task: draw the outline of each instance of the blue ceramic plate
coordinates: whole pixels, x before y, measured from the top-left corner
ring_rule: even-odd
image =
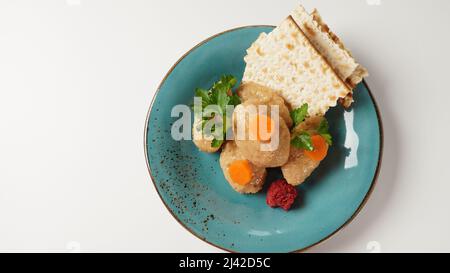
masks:
[[[362,82],[355,90],[355,102],[351,111],[345,111],[340,107],[333,108],[327,115],[334,143],[327,157],[306,183],[299,187],[300,196],[294,208],[288,212],[268,207],[265,201],[265,191],[255,195],[241,195],[232,190],[223,175],[218,162],[219,154],[206,154],[199,151],[191,141],[174,141],[171,137],[171,126],[176,119],[171,117],[171,110],[174,105],[183,104],[188,105],[192,103],[195,87],[207,88],[223,74],[234,74],[239,80],[242,76],[245,66],[243,59],[247,49],[261,32],[269,32],[274,28],[270,26],[251,26],[231,30],[217,35],[203,42],[191,50],[174,65],[160,85],[153,100],[146,123],[145,134],[145,150],[149,170],[157,191],[167,208],[180,223],[193,234],[205,241],[225,250],[237,252],[287,252],[304,250],[326,239],[350,222],[364,204],[373,188],[380,164],[382,146],[382,128],[376,105],[366,84]],[[266,185],[281,175],[273,170],[268,179]]]

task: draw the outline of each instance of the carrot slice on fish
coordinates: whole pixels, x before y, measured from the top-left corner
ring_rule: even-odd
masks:
[[[269,117],[265,115],[255,115],[250,121],[250,130],[251,134],[250,135],[252,140],[256,135],[256,140],[261,141],[268,141],[271,139],[272,129],[274,128],[274,124],[273,120]]]
[[[240,185],[247,185],[251,180],[253,176],[253,174],[251,166],[248,160],[236,160],[229,165],[228,170],[230,176],[232,180],[236,183]]]
[[[328,150],[329,146],[326,142],[326,141],[322,136],[318,135],[315,135],[311,137],[312,144],[315,150],[311,151],[305,150],[305,155],[309,157],[311,159],[315,161],[321,161],[326,157]]]

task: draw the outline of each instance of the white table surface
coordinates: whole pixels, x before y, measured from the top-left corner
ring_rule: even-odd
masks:
[[[164,207],[151,183],[145,162],[142,142],[145,117],[152,96],[166,72],[181,55],[202,40],[218,32],[239,26],[255,24],[278,24],[299,1],[293,0],[161,1],[55,0],[31,1],[0,0],[0,251],[62,251],[218,252],[219,250],[196,238],[179,225]],[[378,102],[383,117],[385,142],[383,165],[376,188],[365,208],[349,226],[324,243],[314,248],[312,252],[381,252],[450,251],[450,140],[450,89],[448,85],[450,56],[449,51],[450,1],[365,0],[321,1],[306,1],[302,4],[309,9],[317,6],[325,19],[353,51],[358,60],[370,69],[371,76],[367,80]]]

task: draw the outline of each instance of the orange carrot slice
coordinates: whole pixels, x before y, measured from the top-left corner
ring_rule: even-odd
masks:
[[[272,129],[274,128],[274,124],[273,120],[269,117],[265,115],[257,115],[253,117],[252,117],[250,121],[250,134],[251,138],[249,139],[254,139],[255,134],[258,141],[268,141],[271,139]]]
[[[228,170],[230,176],[232,180],[236,183],[240,185],[246,185],[251,182],[253,175],[252,169],[248,160],[236,160],[229,165]]]
[[[313,151],[309,151],[305,150],[305,155],[307,156],[311,159],[315,161],[321,161],[326,157],[328,150],[329,147],[325,140],[322,136],[319,135],[315,135],[311,137],[311,138],[314,149]]]

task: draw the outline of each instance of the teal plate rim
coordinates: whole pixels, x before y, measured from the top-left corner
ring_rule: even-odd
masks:
[[[162,86],[167,78],[179,63],[194,50],[211,40],[226,33],[247,28],[270,27],[274,28],[276,26],[270,25],[247,25],[226,30],[211,36],[202,41],[183,54],[171,67],[165,75],[163,79],[160,83],[151,101],[145,121],[144,132],[144,152],[147,168],[154,187],[160,199],[166,208],[179,224],[186,229],[186,230],[199,239],[217,248],[231,253],[236,252],[232,250],[213,243],[200,236],[186,226],[172,211],[162,197],[156,185],[149,162],[147,148],[148,145],[147,140],[148,125],[152,108],[155,100]],[[366,81],[363,79],[363,83],[366,87],[375,109],[379,127],[380,137],[380,141],[379,154],[377,162],[377,166],[369,189],[361,203],[352,215],[341,226],[324,238],[310,245],[291,252],[293,253],[304,252],[324,242],[329,239],[348,225],[356,218],[368,201],[377,183],[378,178],[382,163],[384,144],[384,130],[380,111],[376,101]]]

